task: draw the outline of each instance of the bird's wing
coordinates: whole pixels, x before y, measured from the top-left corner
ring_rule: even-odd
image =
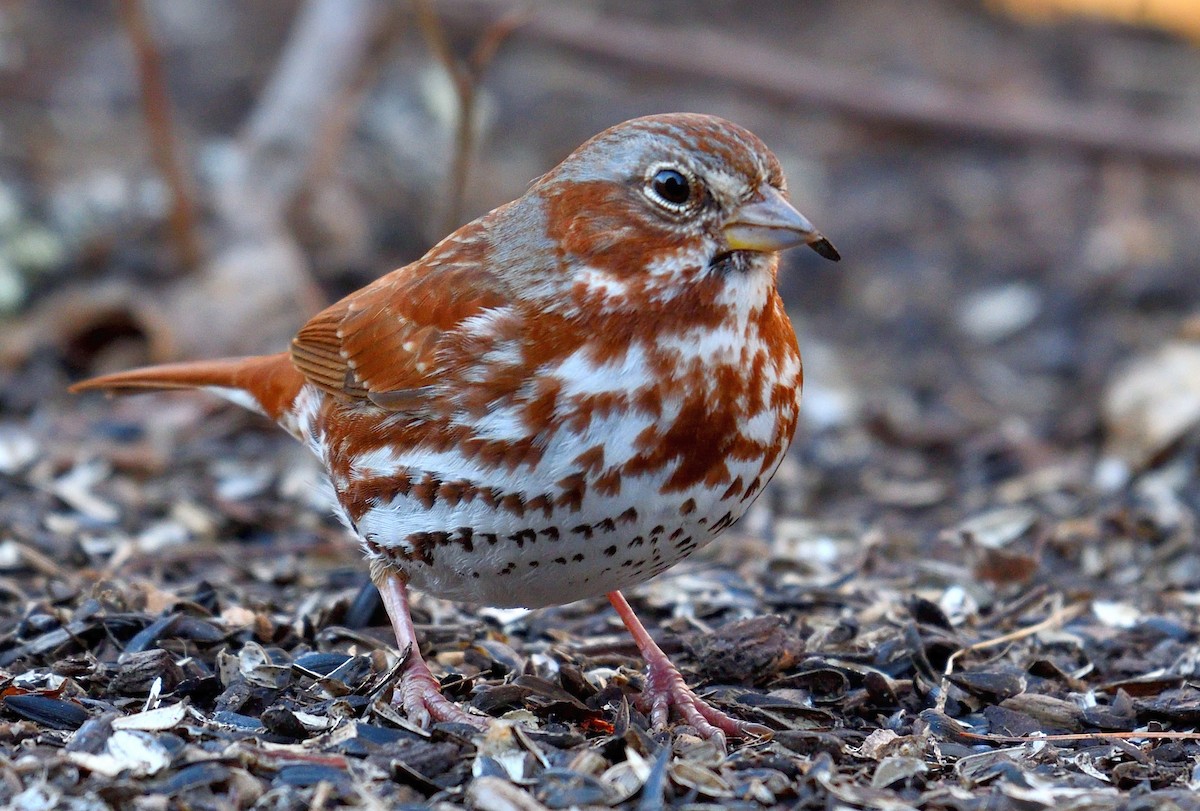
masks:
[[[313,384],[334,396],[371,401],[384,408],[403,411],[420,404],[422,388],[438,380],[441,373],[439,351],[446,340],[466,318],[505,304],[508,300],[495,276],[487,271],[488,243],[483,228],[479,222],[465,227],[441,243],[422,259],[388,274],[315,315],[297,334],[291,344],[291,358],[297,369]]]

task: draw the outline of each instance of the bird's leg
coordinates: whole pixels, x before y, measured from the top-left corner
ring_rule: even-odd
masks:
[[[641,696],[642,708],[649,713],[651,722],[656,727],[665,727],[672,712],[683,721],[695,728],[701,736],[714,740],[723,748],[726,734],[742,737],[756,737],[771,733],[768,727],[736,719],[710,705],[695,694],[685,683],[681,674],[646,630],[623,595],[618,590],[607,594],[608,599],[631,634],[648,667],[646,687]]]
[[[442,695],[439,682],[435,679],[421,655],[411,617],[405,580],[397,572],[387,572],[377,586],[396,635],[397,646],[401,653],[408,652],[393,698],[393,703],[402,707],[409,719],[423,728],[428,728],[433,721],[463,723],[482,729],[487,729],[487,720],[470,715]]]

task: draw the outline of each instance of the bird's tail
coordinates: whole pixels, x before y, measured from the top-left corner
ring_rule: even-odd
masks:
[[[243,406],[264,414],[278,422],[283,420],[304,383],[303,375],[296,369],[287,353],[273,355],[178,363],[146,367],[105,375],[77,383],[69,388],[73,392],[100,390],[112,393],[132,393],[180,389],[205,389]]]

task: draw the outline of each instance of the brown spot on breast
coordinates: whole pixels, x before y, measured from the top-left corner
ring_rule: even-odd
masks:
[[[403,555],[410,560],[419,560],[429,565],[433,564],[433,553],[434,545],[432,541],[431,533],[419,532],[411,534],[405,538],[405,542],[412,547],[412,551]]]
[[[746,488],[743,500],[751,498],[758,492],[761,486],[761,479],[758,477],[752,480]]]
[[[548,494],[543,494],[535,497],[526,502],[526,509],[532,512],[542,511],[545,518],[550,518],[553,511],[553,506],[551,498]]]
[[[444,482],[438,489],[437,494],[437,498],[441,501],[452,507],[457,505],[461,500],[465,491],[466,491],[469,483],[462,481]]]
[[[775,465],[784,447],[782,443],[778,442],[766,450],[759,472],[760,476],[766,475]],[[792,426],[788,430],[789,435],[794,431],[795,421],[793,420],[788,423]]]
[[[525,513],[525,504],[522,496],[518,493],[509,493],[502,498],[500,502],[500,506],[518,517],[524,517]]]
[[[458,527],[459,536],[456,540],[462,548],[467,552],[472,552],[474,548],[473,538],[474,530],[470,527]]]
[[[412,487],[412,479],[406,472],[390,476],[376,476],[352,480],[339,494],[339,500],[351,519],[357,523],[373,506],[389,502],[398,496],[408,496]]]
[[[597,473],[603,468],[605,453],[603,445],[596,445],[576,457],[574,462],[585,471]]]
[[[580,510],[582,506],[582,494],[578,491],[568,491],[561,494],[555,501],[556,506],[566,507],[572,512],[576,512]]]
[[[526,542],[533,543],[537,541],[537,533],[532,529],[527,528],[508,536],[508,540],[516,542],[518,548],[523,548]]]
[[[411,496],[419,500],[426,509],[432,508],[436,500],[440,482],[436,477],[430,474],[426,474],[426,476],[417,484],[412,487]]]
[[[480,439],[474,439],[462,443],[460,447],[466,457],[477,461],[485,466],[494,468],[502,465],[509,449],[508,444],[499,442]]]
[[[684,402],[679,414],[664,433],[657,435],[650,446],[643,449],[625,464],[624,471],[627,475],[639,475],[660,471],[672,462],[676,463],[675,469],[662,488],[663,493],[678,492],[704,481],[715,467],[723,466],[730,438],[737,433],[737,424],[731,409],[723,407],[709,407],[702,393],[692,393]],[[718,370],[718,376],[729,376],[728,372]],[[723,383],[718,380],[717,387],[720,391]]]
[[[726,512],[717,522],[712,525],[709,532],[718,533],[734,523],[735,519],[730,512]]]
[[[566,507],[573,512],[581,509],[583,496],[586,490],[586,480],[582,474],[573,474],[559,480],[557,484],[564,490],[555,500],[556,505]]]
[[[722,496],[722,500],[735,497],[743,491],[745,485],[741,476],[739,474],[733,481]]]
[[[724,460],[721,460],[709,468],[703,479],[705,485],[709,488],[714,488],[719,485],[724,484],[730,481],[730,472],[728,466]]]
[[[536,390],[534,396],[527,403],[525,409],[525,422],[535,434],[543,431],[552,423],[556,411],[561,383],[552,377],[546,376],[535,377]]]
[[[619,467],[612,467],[602,475],[593,481],[593,489],[600,495],[615,496],[619,494],[621,490],[621,472]]]
[[[662,390],[658,387],[647,387],[639,391],[634,400],[634,405],[642,411],[656,418],[661,418],[663,413]]]
[[[534,465],[541,459],[543,449],[536,446],[532,438],[515,442],[507,442],[499,440],[466,440],[460,443],[459,447],[468,458],[474,459],[486,467],[498,468],[503,467],[511,471],[523,464]]]

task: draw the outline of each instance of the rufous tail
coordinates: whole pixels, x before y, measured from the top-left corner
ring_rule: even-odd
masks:
[[[75,392],[101,390],[113,393],[132,393],[179,389],[205,388],[245,407],[254,407],[279,423],[306,380],[294,366],[288,353],[274,355],[176,363],[141,368],[105,375],[74,384],[69,390]]]

